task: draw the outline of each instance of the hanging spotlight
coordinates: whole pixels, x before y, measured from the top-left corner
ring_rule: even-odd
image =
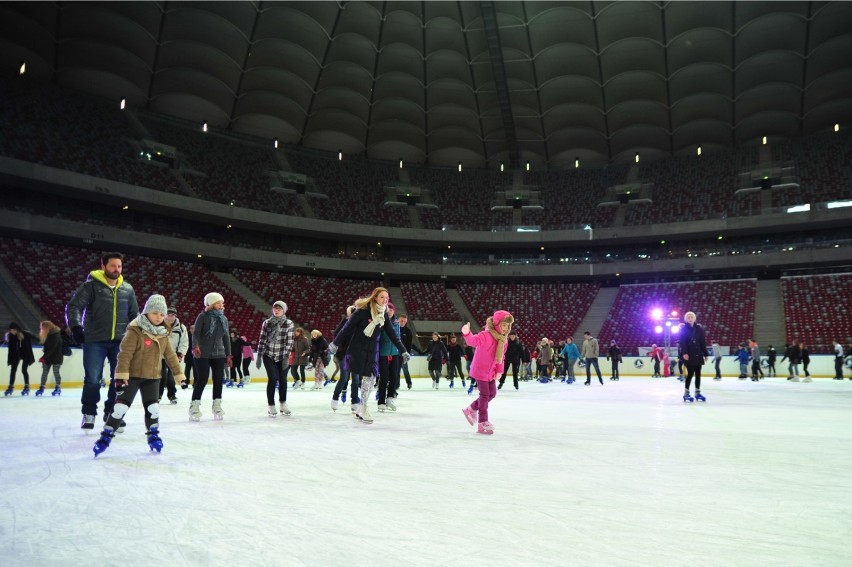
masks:
[[[834,125],[834,132],[839,132],[840,127],[839,123],[838,123]]]
[[[500,165],[500,169],[501,173],[504,172],[504,164],[505,166],[504,162],[501,162]]]
[[[638,151],[635,155],[635,163],[637,163],[637,165],[640,161],[640,157]]]
[[[698,145],[697,148],[697,154],[698,156],[702,155],[702,149],[700,145]]]
[[[458,172],[461,172],[462,170],[462,163],[460,160],[458,163]]]
[[[339,161],[342,161],[343,159],[343,154],[342,150],[339,150],[338,153],[338,157]]]
[[[525,167],[526,171],[530,171],[530,162],[528,161],[526,161]]]
[[[126,108],[126,98],[122,98],[120,102],[120,109],[123,110]]]
[[[26,71],[26,63],[27,62],[23,61],[20,66],[19,69],[19,75],[24,75]]]
[[[279,140],[276,136],[274,139],[274,148],[277,149],[279,148]]]
[[[204,121],[202,126],[202,130],[203,132],[207,132],[208,130],[208,122],[206,121]]]
[[[768,137],[764,136],[762,138],[762,144],[765,145],[767,144],[767,138]]]
[[[579,168],[580,166],[580,162],[579,157],[576,157],[575,160],[575,168]]]

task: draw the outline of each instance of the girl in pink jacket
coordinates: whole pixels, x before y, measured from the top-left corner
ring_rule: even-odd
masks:
[[[508,335],[515,318],[507,311],[498,309],[487,321],[485,329],[475,335],[470,333],[470,323],[465,324],[461,331],[467,345],[475,348],[473,359],[469,372],[469,376],[475,379],[480,396],[468,407],[462,410],[471,426],[478,420],[478,433],[490,435],[494,433],[492,425],[488,420],[488,404],[496,396],[497,390],[496,377],[502,375],[504,368],[504,357],[508,344]]]

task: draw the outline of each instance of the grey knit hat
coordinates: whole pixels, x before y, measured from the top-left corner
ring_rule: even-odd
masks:
[[[167,315],[167,305],[166,300],[163,295],[154,294],[149,297],[144,306],[143,310],[143,314],[147,314],[152,312]]]
[[[285,315],[286,313],[288,308],[286,303],[283,301],[279,300],[273,303],[273,307],[279,307],[283,309]]]

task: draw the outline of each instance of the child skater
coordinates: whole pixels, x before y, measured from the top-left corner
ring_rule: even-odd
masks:
[[[468,407],[462,410],[471,426],[478,419],[478,433],[488,435],[493,434],[493,427],[488,418],[488,404],[497,394],[496,377],[503,374],[504,366],[504,356],[508,346],[508,335],[515,318],[507,311],[498,309],[486,322],[486,328],[475,335],[471,334],[469,322],[462,327],[462,334],[467,344],[472,346],[476,349],[471,367],[470,376],[476,379],[479,393],[479,397]]]
[[[180,368],[180,362],[171,345],[169,338],[171,328],[165,320],[167,313],[166,299],[161,295],[156,294],[149,297],[141,314],[128,325],[126,333],[121,342],[115,375],[116,389],[116,401],[114,409],[93,449],[95,457],[106,450],[134,399],[137,392],[141,391],[143,404],[145,408],[145,423],[147,427],[147,441],[151,450],[161,451],[163,444],[158,434],[159,405],[158,400],[161,375],[161,361],[165,359],[178,381],[186,378]]]
[[[63,347],[60,329],[50,321],[48,320],[40,322],[40,327],[39,338],[43,345],[43,355],[41,360],[43,365],[43,370],[39,389],[35,393],[36,396],[42,396],[44,392],[49,372],[52,369],[54,377],[55,385],[52,395],[58,397],[61,393],[61,383],[60,368],[64,360]]]

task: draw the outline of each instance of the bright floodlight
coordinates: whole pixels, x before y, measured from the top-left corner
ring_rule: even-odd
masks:
[[[665,324],[666,327],[670,327],[672,326],[672,322],[670,321],[666,321]]]
[[[671,317],[678,317],[678,315],[679,315],[677,310],[672,310],[671,315]]]
[[[673,334],[677,334],[681,328],[681,325],[674,325],[673,327],[672,325],[671,332]]]
[[[662,318],[663,314],[661,309],[657,308],[656,308],[652,310],[651,315],[654,320],[659,320]]]
[[[663,328],[661,325],[657,325],[654,329],[657,334],[661,334],[663,332]]]

